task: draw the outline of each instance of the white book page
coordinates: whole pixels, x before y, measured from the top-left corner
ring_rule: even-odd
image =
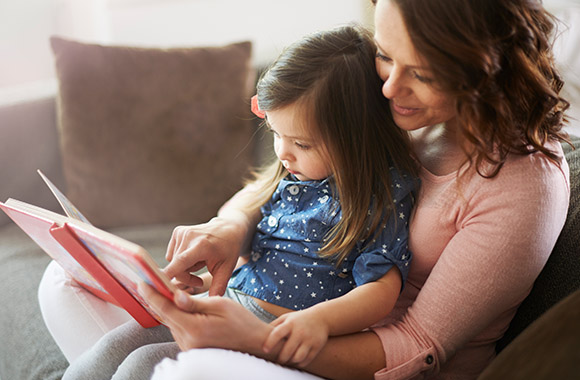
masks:
[[[91,225],[88,219],[76,208],[56,186],[39,170],[37,171],[49,188],[56,198],[66,214],[68,216],[74,219],[76,219],[88,224]]]

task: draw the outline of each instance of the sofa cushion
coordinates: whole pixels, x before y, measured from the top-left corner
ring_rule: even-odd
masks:
[[[478,380],[495,380],[499,379],[526,380],[577,379],[579,374],[578,365],[580,358],[580,290],[577,290],[549,310],[531,325],[510,344],[485,370],[478,378]]]
[[[59,83],[58,116],[63,165],[67,196],[95,225],[107,228],[117,226],[160,223],[197,223],[206,221],[214,215],[221,204],[240,188],[242,177],[252,163],[253,152],[250,143],[253,131],[248,110],[249,98],[255,75],[251,67],[251,42],[242,42],[220,47],[177,48],[171,49],[141,48],[89,44],[53,37],[51,41]]]

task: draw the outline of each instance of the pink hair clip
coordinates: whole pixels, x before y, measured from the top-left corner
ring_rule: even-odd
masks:
[[[251,99],[251,111],[258,117],[264,119],[265,117],[265,113],[261,110],[260,109],[258,103],[258,99],[257,95],[254,95]]]

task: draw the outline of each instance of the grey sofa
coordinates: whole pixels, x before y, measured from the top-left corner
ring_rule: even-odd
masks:
[[[87,140],[63,141],[70,128],[82,128],[88,122],[91,128],[100,128],[102,124],[94,123],[97,114],[111,92],[106,92],[104,98],[79,99],[74,84],[67,83],[66,68],[59,68],[61,97],[52,95],[0,107],[0,200],[11,197],[59,211],[58,206],[34,170],[41,169],[56,185],[70,194],[73,186],[78,186],[76,197],[81,200],[84,176],[94,175],[90,167],[79,173],[75,166],[82,157],[72,156],[61,148],[84,144],[87,150],[100,135],[92,136]],[[37,301],[37,287],[49,259],[35,244],[4,216],[0,214],[0,380],[59,379],[68,364],[44,326]],[[580,288],[580,221],[579,216],[580,150],[573,151],[566,147],[571,170],[572,196],[567,223],[549,261],[528,298],[521,307],[505,337],[498,345],[498,350],[503,350],[498,357],[496,367],[512,369],[513,356],[524,355],[541,346],[526,340],[514,349],[510,349],[512,340],[536,320],[541,320],[554,305]],[[145,247],[161,262],[173,227],[181,223],[198,223],[208,218],[221,202],[229,197],[241,184],[242,176],[239,171],[238,175],[229,175],[226,182],[215,183],[208,191],[206,181],[224,181],[221,177],[195,181],[187,186],[199,187],[190,191],[216,192],[217,187],[224,188],[205,212],[193,213],[198,217],[188,221],[178,209],[172,217],[159,205],[161,216],[147,214],[147,223],[143,223],[144,215],[123,215],[111,221],[95,210],[88,213],[95,215],[102,226]],[[258,137],[252,137],[253,126],[249,132],[215,153],[201,146],[196,153],[199,160],[194,166],[205,166],[202,155],[227,156],[226,167],[235,161],[246,167],[260,161],[263,150]],[[87,48],[63,41],[57,41],[56,54],[61,63],[71,58],[59,56],[58,49],[80,50]],[[238,83],[237,101],[245,108],[249,93],[243,81]],[[125,54],[125,50],[102,51],[100,47],[91,46],[84,54]],[[146,193],[140,201],[152,205],[156,204],[150,197],[167,197],[165,190],[158,193]],[[236,112],[234,119],[239,123],[231,127],[237,130],[249,120]],[[129,50],[127,60],[134,62],[135,54],[151,54],[157,52]],[[171,123],[171,115],[177,112],[160,109],[161,119]],[[552,333],[546,333],[557,342],[564,339],[566,330]],[[128,143],[117,136],[107,142],[117,142],[119,150]],[[245,70],[242,75],[251,83],[254,79],[252,70]],[[79,106],[88,113],[88,119],[78,120]],[[207,120],[205,108],[201,115],[193,115],[201,124]],[[101,188],[96,194],[103,202],[109,195]],[[83,72],[83,86],[91,80],[90,73]],[[136,101],[133,96],[127,95],[124,103]],[[102,87],[102,78],[91,79]],[[124,158],[116,164],[120,166],[131,158]],[[160,176],[156,181],[166,181],[162,170]],[[124,181],[134,181],[133,177],[125,175]],[[117,102],[105,109],[110,111],[117,106]],[[141,160],[147,163],[155,158],[147,157]],[[580,148],[580,139],[574,139],[576,146]],[[109,120],[107,125],[112,124],[119,121]],[[114,79],[108,86],[116,86]],[[228,112],[226,108],[220,108],[220,112]],[[236,151],[232,157],[227,151]],[[120,121],[127,120],[123,113]],[[208,143],[205,136],[201,143]],[[92,168],[97,172],[104,168]],[[569,333],[579,334],[577,329]],[[77,203],[82,212],[86,210]],[[93,56],[90,61],[100,59]],[[120,168],[109,168],[112,172]]]

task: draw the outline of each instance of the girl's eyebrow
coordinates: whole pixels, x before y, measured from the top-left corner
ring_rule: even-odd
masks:
[[[313,138],[305,136],[294,136],[282,135],[282,137],[288,138],[294,140],[301,141],[307,143],[311,143],[315,141]],[[272,127],[270,123],[266,121],[266,125],[269,130],[270,131],[278,134],[278,132]]]

